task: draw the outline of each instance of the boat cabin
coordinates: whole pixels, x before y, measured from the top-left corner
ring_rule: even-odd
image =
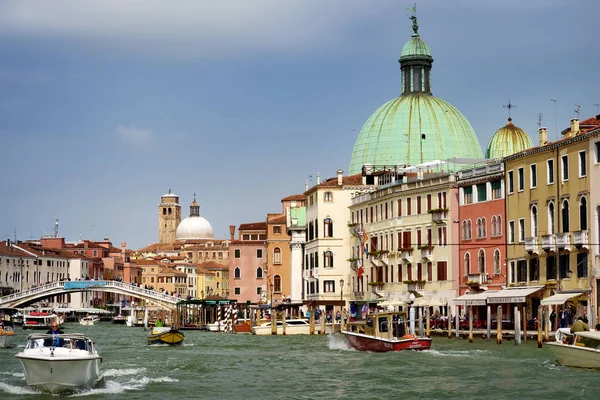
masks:
[[[30,336],[29,335],[25,349],[32,349],[48,347],[61,347],[80,350],[89,351],[93,350],[93,345],[92,340],[82,335],[64,334],[57,335],[45,334],[35,334]]]
[[[380,338],[386,339],[401,338],[409,334],[407,323],[408,320],[406,312],[381,312],[383,313],[368,314],[365,320],[347,322],[345,330],[348,332],[357,333]]]

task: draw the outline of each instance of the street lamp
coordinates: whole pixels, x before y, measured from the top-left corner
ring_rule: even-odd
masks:
[[[342,277],[339,282],[340,282],[340,313],[342,312],[343,308],[343,294],[344,280]]]

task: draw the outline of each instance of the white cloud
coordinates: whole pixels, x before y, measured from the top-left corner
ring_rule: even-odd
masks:
[[[115,129],[114,133],[125,142],[137,147],[145,147],[150,145],[152,140],[153,134],[152,130],[142,129],[138,128],[132,125],[127,126],[121,125]]]
[[[133,47],[163,51],[184,55],[211,57],[273,49],[296,51],[309,49],[317,43],[341,39],[343,31],[352,29],[352,20],[370,14],[373,7],[369,1],[353,0],[183,0],[175,1],[153,0],[63,0],[43,1],[20,0],[4,2],[0,7],[0,32],[22,35],[100,42],[104,45]],[[389,0],[383,4],[394,4]]]

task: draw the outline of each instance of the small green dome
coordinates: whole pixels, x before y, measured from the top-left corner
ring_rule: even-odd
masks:
[[[408,57],[419,56],[432,57],[430,50],[427,44],[422,40],[418,37],[414,37],[406,43],[402,49],[400,57],[400,61],[403,61],[403,58]]]
[[[501,128],[494,134],[489,143],[486,150],[486,158],[494,159],[495,158],[502,158],[520,152],[529,148],[533,147],[533,142],[526,132],[512,123],[512,118],[509,118],[507,125]]]
[[[355,143],[350,163],[349,171],[350,175],[360,172],[364,164],[381,165],[395,165],[400,164],[415,165],[434,160],[445,160],[451,158],[482,158],[482,151],[476,135],[468,120],[454,107],[446,101],[426,93],[408,93],[392,100],[383,105],[372,114],[363,126]]]

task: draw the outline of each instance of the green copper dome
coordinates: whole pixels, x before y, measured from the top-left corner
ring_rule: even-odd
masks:
[[[512,123],[512,119],[509,117],[507,125],[501,128],[494,134],[489,143],[486,150],[486,158],[501,158],[520,152],[529,148],[533,147],[533,142],[526,132]]]
[[[384,104],[372,114],[363,126],[355,143],[350,163],[349,175],[360,173],[363,165],[368,164],[383,166],[405,165],[416,165],[429,161],[456,158],[482,158],[481,146],[469,122],[457,109],[447,102],[431,94],[430,73],[433,60],[428,45],[419,38],[416,16],[412,16],[413,28],[412,38],[402,49],[400,60],[402,83],[402,95]]]

